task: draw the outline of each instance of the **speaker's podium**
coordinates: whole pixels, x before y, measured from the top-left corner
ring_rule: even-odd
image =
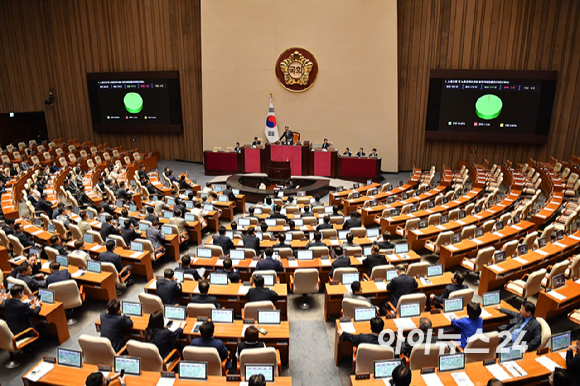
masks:
[[[291,168],[290,161],[269,161],[267,168],[267,174],[270,179],[275,180],[286,180],[291,178]]]

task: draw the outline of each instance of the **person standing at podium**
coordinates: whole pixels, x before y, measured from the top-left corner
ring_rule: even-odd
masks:
[[[252,143],[252,146],[257,146],[262,144],[261,141],[259,141],[258,137],[254,137],[254,139]]]
[[[280,138],[279,141],[284,143],[288,145],[291,145],[293,142],[293,132],[289,130],[289,128],[287,125],[285,128],[285,131]],[[283,139],[284,137],[284,141]]]
[[[322,150],[328,150],[328,149],[330,146],[329,142],[328,144],[328,139],[325,138],[323,143],[322,146]]]

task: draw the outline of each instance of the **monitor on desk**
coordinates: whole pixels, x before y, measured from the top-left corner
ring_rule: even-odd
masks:
[[[428,206],[429,209],[431,209],[435,207],[435,202],[433,201],[429,201]]]
[[[426,187],[425,185],[424,192],[426,193],[430,192],[431,188],[431,186],[427,185]]]
[[[142,304],[139,302],[122,301],[121,304],[122,313],[125,315],[132,316],[142,316]]]
[[[50,233],[54,235],[56,230],[55,231],[55,226],[53,224],[49,224],[47,230]]]
[[[150,201],[155,202],[159,200],[158,196],[157,195],[153,195],[151,196],[150,197]]]
[[[177,282],[182,283],[184,282],[184,272],[182,271],[176,271],[178,270],[174,271],[174,276],[177,281]]]
[[[115,356],[114,359],[114,373],[120,373],[123,369],[127,375],[134,375],[139,376],[140,374],[141,363],[140,362],[141,359],[137,357]]]
[[[132,212],[137,212],[138,210],[136,205],[135,204],[131,204],[129,207],[129,211]]]
[[[163,225],[161,231],[162,229],[162,233],[166,235],[172,235],[173,233],[173,228],[171,226],[167,226]]]
[[[500,231],[504,229],[504,225],[503,221],[500,220],[495,223],[496,229],[496,231]]]
[[[552,287],[553,289],[557,289],[565,285],[566,280],[565,273],[560,273],[562,274],[557,275],[552,278],[552,283],[553,281]]]
[[[228,274],[226,273],[217,273],[213,272],[209,274],[210,278],[210,284],[213,285],[228,285]]]
[[[196,218],[194,214],[192,213],[185,213],[184,216],[185,221],[188,222],[195,222],[196,220]]]
[[[286,232],[285,234],[286,240],[285,238],[286,242],[292,242],[293,240],[293,233],[291,232]]]
[[[215,323],[227,323],[232,324],[234,319],[234,314],[233,309],[212,309],[211,312],[211,321]]]
[[[263,241],[263,232],[259,231],[257,231],[256,233],[255,231],[255,236],[261,241]]]
[[[350,230],[339,230],[338,233],[338,239],[341,240],[346,240],[347,236],[350,232]]]
[[[407,200],[409,196],[408,195],[407,193],[403,193],[401,196],[401,197],[403,200]]]
[[[423,229],[428,227],[428,221],[427,219],[423,219],[418,222],[418,229]]]
[[[304,224],[303,219],[296,219],[292,220],[294,221],[296,227],[302,227]]]
[[[449,200],[449,198],[447,197],[443,197],[442,200],[442,204],[444,205],[448,204]]]
[[[115,249],[117,246],[117,240],[113,238],[109,237],[107,237],[105,241],[107,244],[110,241],[112,241],[114,244]]]
[[[215,192],[221,192],[223,191],[223,187],[222,185],[218,185],[214,184],[213,187]]]
[[[56,262],[60,264],[61,267],[68,267],[68,258],[67,256],[59,255],[60,256],[56,256]]]
[[[391,204],[395,202],[395,197],[391,196],[390,195],[387,199],[387,204]]]
[[[343,191],[344,191],[344,187],[343,186],[340,186],[336,187],[336,192],[339,193]]]
[[[173,214],[172,212],[168,210],[164,210],[163,214],[165,219],[169,219],[173,218]]]
[[[277,220],[275,219],[266,219],[265,222],[268,226],[269,227],[276,227],[277,225]]]
[[[121,208],[121,209],[123,208],[123,204],[124,204],[123,200],[117,200],[116,202],[116,206],[117,208]]]
[[[394,208],[396,209],[391,209],[389,212],[389,213],[391,217],[395,217],[399,215],[399,209]]]
[[[360,281],[360,275],[357,271],[357,273],[343,273],[342,276],[342,284],[345,286],[350,286],[353,282],[358,281]]]
[[[354,321],[357,322],[361,322],[368,321],[372,319],[377,315],[377,311],[375,307],[355,307],[354,310]]]
[[[491,291],[486,293],[482,295],[483,303],[483,307],[485,307],[499,305],[501,302],[500,290],[496,290],[498,291]]]
[[[248,383],[252,375],[258,374],[262,374],[264,377],[266,382],[274,382],[274,364],[245,364],[245,381]]]
[[[54,291],[52,290],[44,289],[40,289],[38,290],[40,299],[43,303],[48,304],[54,304]]]
[[[563,230],[559,230],[557,231],[556,231],[555,235],[556,241],[559,241],[563,239],[564,235],[564,234]]]
[[[87,260],[87,271],[90,272],[100,274],[101,272],[101,263],[99,262],[89,260],[88,262]]]
[[[36,218],[34,221],[34,226],[36,226],[38,228],[42,228],[43,220],[42,218]]]
[[[360,193],[358,192],[353,192],[352,194],[352,198],[355,199],[361,198],[360,197]]]
[[[331,206],[325,206],[324,209],[324,213],[327,214],[332,214],[333,212],[333,207]]]
[[[395,254],[404,254],[409,252],[409,244],[405,242],[402,243],[394,244]]]
[[[222,194],[218,196],[218,202],[228,202],[228,197]]]
[[[240,195],[240,190],[238,189],[232,189],[232,193],[236,196]]]
[[[523,245],[518,245],[517,249],[518,253],[518,256],[526,255],[528,253],[528,249],[527,244],[521,244]]]
[[[482,211],[482,207],[479,205],[475,205],[477,206],[474,206],[473,212],[476,214],[480,213]]]
[[[403,364],[403,360],[399,359],[394,360],[377,360],[373,362],[374,372],[374,379],[391,378],[393,372],[395,368],[402,364]]]
[[[86,212],[87,214],[89,219],[92,220],[94,219],[94,213],[92,211],[88,211]]]
[[[554,352],[566,349],[571,345],[572,339],[571,335],[571,331],[561,333],[557,334],[553,334],[551,338],[551,351]]]
[[[257,313],[257,323],[260,324],[265,324],[280,325],[281,323],[281,310],[258,310]]]
[[[496,251],[494,255],[494,264],[498,264],[503,262],[506,261],[507,257],[506,256],[506,251]]]
[[[457,353],[453,354],[441,355],[439,357],[439,372],[455,371],[459,370],[463,370],[465,367],[465,353]]]
[[[149,225],[145,223],[141,222],[140,222],[138,227],[139,231],[144,232],[149,228]]]
[[[183,360],[179,362],[179,379],[192,380],[200,380],[204,381],[207,380],[207,362],[189,361],[183,361]]]
[[[540,237],[542,238],[538,238],[538,246],[540,249],[545,247],[547,245],[547,241],[546,237]]]
[[[484,231],[483,227],[480,227],[475,229],[474,234],[475,238],[478,238],[484,235]]]
[[[524,350],[523,350],[522,346],[517,346],[513,345],[511,346],[507,346],[498,350],[497,351],[500,364],[509,361],[519,360],[523,359]]]
[[[457,244],[461,242],[461,235],[460,233],[456,233],[456,234],[451,235],[451,244]]]
[[[245,258],[245,250],[230,250],[230,259],[233,260],[244,260]]]
[[[367,186],[372,185],[372,179],[367,179],[366,184]]]
[[[193,201],[185,201],[185,205],[186,209],[191,209],[195,206],[194,205]]]
[[[208,213],[213,211],[214,209],[214,208],[213,204],[204,204],[203,206],[203,210]]]
[[[297,259],[300,260],[313,260],[313,251],[309,250],[300,250],[298,251],[297,252]]]
[[[381,229],[377,228],[366,229],[366,234],[367,238],[378,237]]]
[[[139,242],[133,241],[131,241],[130,248],[131,251],[136,252],[143,252],[143,244]]]
[[[276,281],[275,279],[275,275],[273,274],[259,274],[264,280],[264,285],[267,286],[274,286]]]
[[[254,215],[259,215],[263,214],[263,209],[260,207],[255,207],[254,211]]]
[[[280,213],[280,214],[285,215],[287,214],[287,210],[286,208],[281,208]]]
[[[398,276],[396,269],[385,270],[386,276],[386,281],[389,282],[394,278]]]
[[[248,226],[250,226],[250,222],[251,223],[249,218],[240,218],[238,221],[239,225],[243,227]]]
[[[353,189],[357,189],[361,186],[360,185],[359,183],[353,183]]]
[[[39,250],[35,248],[30,248],[28,252],[28,256],[32,256],[35,255],[38,257],[40,255],[40,251]]]
[[[414,213],[418,211],[418,205],[411,205],[410,210],[411,213]]]
[[[521,219],[520,215],[518,214],[513,217],[513,224],[515,225],[519,223],[520,223]]]
[[[431,265],[427,267],[427,276],[429,277],[442,276],[443,274],[443,269],[442,265]]]
[[[164,306],[164,318],[170,320],[185,321],[187,316],[187,314],[186,307],[180,306],[166,306],[168,305]]]
[[[399,316],[402,318],[407,318],[420,316],[421,312],[420,304],[421,303],[418,302],[414,303],[408,303],[399,305]]]
[[[463,301],[464,299],[461,297],[457,298],[447,299],[444,300],[444,313],[448,313],[457,312],[463,310],[464,306]]]
[[[465,218],[466,216],[466,211],[464,210],[460,210],[458,216],[459,219],[461,220]]]
[[[57,361],[58,365],[70,366],[73,367],[82,368],[82,352],[80,351],[61,348],[57,348]]]
[[[443,225],[449,223],[449,215],[447,214],[440,216],[440,224]]]

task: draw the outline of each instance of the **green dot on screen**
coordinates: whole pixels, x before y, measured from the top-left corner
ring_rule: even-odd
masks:
[[[501,99],[495,95],[491,94],[487,94],[477,99],[475,106],[477,116],[482,119],[486,120],[490,120],[495,118],[499,116],[502,111],[503,104]]]
[[[134,92],[131,92],[126,94],[123,100],[126,110],[131,113],[138,113],[142,110],[143,106],[143,101],[142,97],[138,94]]]

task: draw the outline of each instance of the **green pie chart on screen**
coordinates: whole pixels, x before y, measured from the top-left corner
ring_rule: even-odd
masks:
[[[491,94],[487,94],[479,98],[476,103],[475,106],[477,116],[485,120],[490,120],[495,118],[499,116],[502,111],[503,104],[501,99],[495,95]]]
[[[138,94],[134,92],[131,92],[126,94],[123,100],[126,110],[131,113],[138,113],[142,110],[143,106],[143,101],[142,97]]]

